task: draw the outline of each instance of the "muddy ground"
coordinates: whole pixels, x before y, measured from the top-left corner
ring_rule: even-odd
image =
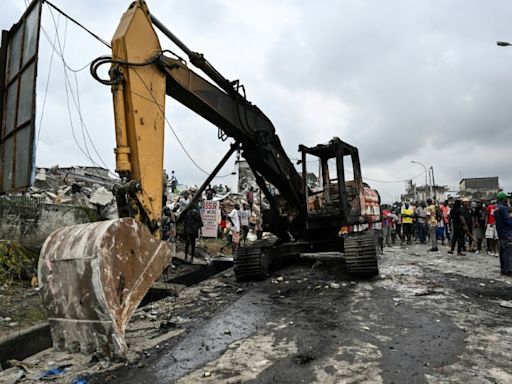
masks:
[[[11,285],[0,286],[0,338],[7,335],[18,332],[25,328],[38,323],[44,322],[47,317],[46,312],[42,305],[40,296],[37,289],[32,288],[29,283],[17,282]]]
[[[90,383],[194,383],[198,382],[227,383],[429,383],[452,382],[483,383],[512,383],[512,365],[510,361],[512,350],[512,309],[506,306],[512,299],[512,279],[500,276],[497,258],[491,256],[470,254],[464,257],[448,255],[445,248],[439,253],[426,252],[426,246],[415,245],[409,248],[388,248],[381,261],[381,276],[371,281],[356,281],[344,275],[342,266],[324,264],[315,268],[309,262],[293,266],[274,274],[273,278],[257,284],[244,284],[240,298],[219,310],[208,319],[190,324],[182,335],[157,353],[146,356],[143,363],[122,368],[92,379]]]
[[[497,258],[483,254],[462,256],[448,255],[444,246],[441,252],[428,252],[425,245],[414,245],[408,248],[386,248],[380,262],[381,275],[370,281],[354,280],[344,274],[342,265],[301,263],[285,268],[261,283],[237,283],[231,272],[225,272],[196,286],[184,289],[172,297],[137,312],[130,326],[127,337],[133,352],[127,363],[115,364],[59,354],[49,350],[27,361],[34,372],[18,382],[33,383],[41,371],[55,365],[72,364],[56,382],[69,383],[73,378],[84,377],[89,384],[118,383],[452,383],[512,383],[512,321],[512,278],[500,276]]]
[[[43,323],[47,321],[47,314],[42,304],[38,287],[32,287],[30,281],[25,281],[15,280],[5,285],[0,285],[0,338],[17,333],[24,329],[34,325]],[[160,282],[193,272],[200,266],[208,263],[203,257],[197,257],[193,264],[189,261],[184,263],[183,245],[179,242],[178,253],[172,264],[158,280]],[[219,240],[209,240],[201,242],[201,256],[211,249],[218,253],[219,244]],[[151,295],[148,295],[146,301],[151,300]]]

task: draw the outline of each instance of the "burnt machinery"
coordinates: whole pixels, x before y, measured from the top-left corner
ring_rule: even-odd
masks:
[[[165,115],[165,93],[216,126],[221,138],[230,137],[236,141],[223,160],[239,147],[271,207],[263,213],[263,227],[276,235],[275,239],[240,248],[234,256],[234,268],[237,280],[263,279],[275,264],[292,257],[310,257],[334,259],[344,259],[349,273],[369,277],[378,274],[375,240],[371,227],[380,217],[378,193],[362,182],[357,149],[336,138],[314,147],[300,146],[303,173],[298,173],[283,148],[270,119],[255,105],[248,101],[240,82],[227,80],[200,54],[192,51],[150,13],[144,1],[136,0],[123,15],[112,42],[112,56],[99,58],[91,64],[91,74],[102,83],[112,87],[116,138],[116,171],[122,180],[114,189],[121,219],[62,228],[51,234],[43,246],[38,271],[44,302],[48,310],[54,345],[76,351],[93,352],[110,356],[124,356],[127,350],[124,335],[127,323],[148,289],[171,259],[171,251],[167,244],[158,240],[162,200],[163,142]],[[183,59],[169,51],[162,50],[153,25],[173,41],[210,80],[204,78],[191,70]],[[309,157],[315,159],[320,171],[318,179],[313,184],[308,178]],[[103,64],[110,65],[109,79],[100,78],[96,70]]]

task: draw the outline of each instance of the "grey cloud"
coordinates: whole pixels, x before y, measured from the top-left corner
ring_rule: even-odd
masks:
[[[204,52],[214,65],[229,78],[241,78],[251,99],[272,119],[284,146],[290,155],[295,156],[298,143],[312,145],[319,141],[327,142],[334,134],[359,147],[366,176],[380,179],[377,175],[388,175],[388,179],[399,180],[418,174],[420,170],[408,162],[414,159],[435,167],[437,183],[457,185],[460,170],[464,176],[491,176],[500,171],[501,184],[512,191],[512,172],[506,168],[512,121],[512,49],[496,47],[495,40],[512,38],[510,23],[512,3],[501,1],[454,0],[413,2],[405,0],[353,0],[322,2],[298,1],[263,1],[243,7],[230,1],[210,0],[201,2],[171,1],[161,2],[149,1],[150,10],[193,49]],[[55,66],[43,128],[42,140],[49,147],[39,158],[46,161],[57,159],[60,154],[67,161],[84,161],[71,140],[63,90],[61,62],[53,61]],[[113,164],[113,124],[110,90],[89,78],[86,71],[80,74],[82,105],[87,124],[102,156],[109,164]],[[227,144],[217,141],[215,128],[169,100],[168,116],[192,156],[205,168],[212,167],[227,149]],[[54,0],[58,5],[106,39],[110,40],[127,2],[119,0],[104,2],[69,2]],[[69,23],[66,58],[74,67],[109,51]],[[184,181],[200,183],[204,175],[192,165],[168,130],[166,131],[166,168],[175,169]],[[21,13],[13,0],[0,17],[1,26],[7,28]],[[386,196],[395,196],[403,191],[403,184],[371,183]],[[48,46],[43,37],[39,83],[44,84],[49,57]],[[51,19],[46,18],[47,29],[52,32]],[[163,40],[162,47],[172,47],[168,41]],[[38,97],[40,107],[42,89],[40,85]],[[231,162],[225,171],[230,172],[233,166]]]

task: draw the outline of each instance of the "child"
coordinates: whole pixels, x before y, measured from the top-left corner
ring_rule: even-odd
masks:
[[[445,233],[444,223],[443,220],[439,220],[437,225],[436,232],[436,236],[438,240],[441,240],[441,244],[444,245]]]

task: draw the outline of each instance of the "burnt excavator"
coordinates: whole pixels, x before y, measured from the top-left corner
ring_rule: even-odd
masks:
[[[119,219],[60,228],[51,234],[42,248],[38,269],[43,302],[47,309],[54,347],[112,357],[124,357],[127,351],[124,335],[127,323],[152,284],[170,262],[172,253],[168,243],[158,240],[162,205],[162,189],[165,94],[169,95],[216,126],[221,138],[233,138],[235,143],[224,157],[223,162],[237,149],[246,159],[269,206],[263,213],[263,229],[275,235],[272,240],[264,240],[238,250],[234,256],[234,269],[237,280],[262,280],[277,265],[292,258],[300,257],[324,260],[344,260],[348,274],[370,278],[378,274],[376,243],[372,226],[380,220],[380,196],[362,181],[358,149],[336,138],[313,147],[299,146],[302,173],[297,172],[294,165],[285,152],[270,120],[258,107],[247,100],[239,81],[228,81],[200,54],[192,51],[150,13],[144,1],[136,0],[123,15],[112,41],[112,56],[98,58],[91,65],[91,73],[99,82],[112,87],[116,138],[115,159],[120,181],[113,190],[118,205]],[[188,56],[190,63],[202,71],[210,81],[192,71],[184,60],[172,52],[162,50],[154,26],[168,37]],[[193,198],[191,207],[220,168],[220,164]],[[312,182],[309,166],[312,158],[318,166],[318,177]],[[109,78],[100,78],[98,68],[104,64],[110,65]]]

